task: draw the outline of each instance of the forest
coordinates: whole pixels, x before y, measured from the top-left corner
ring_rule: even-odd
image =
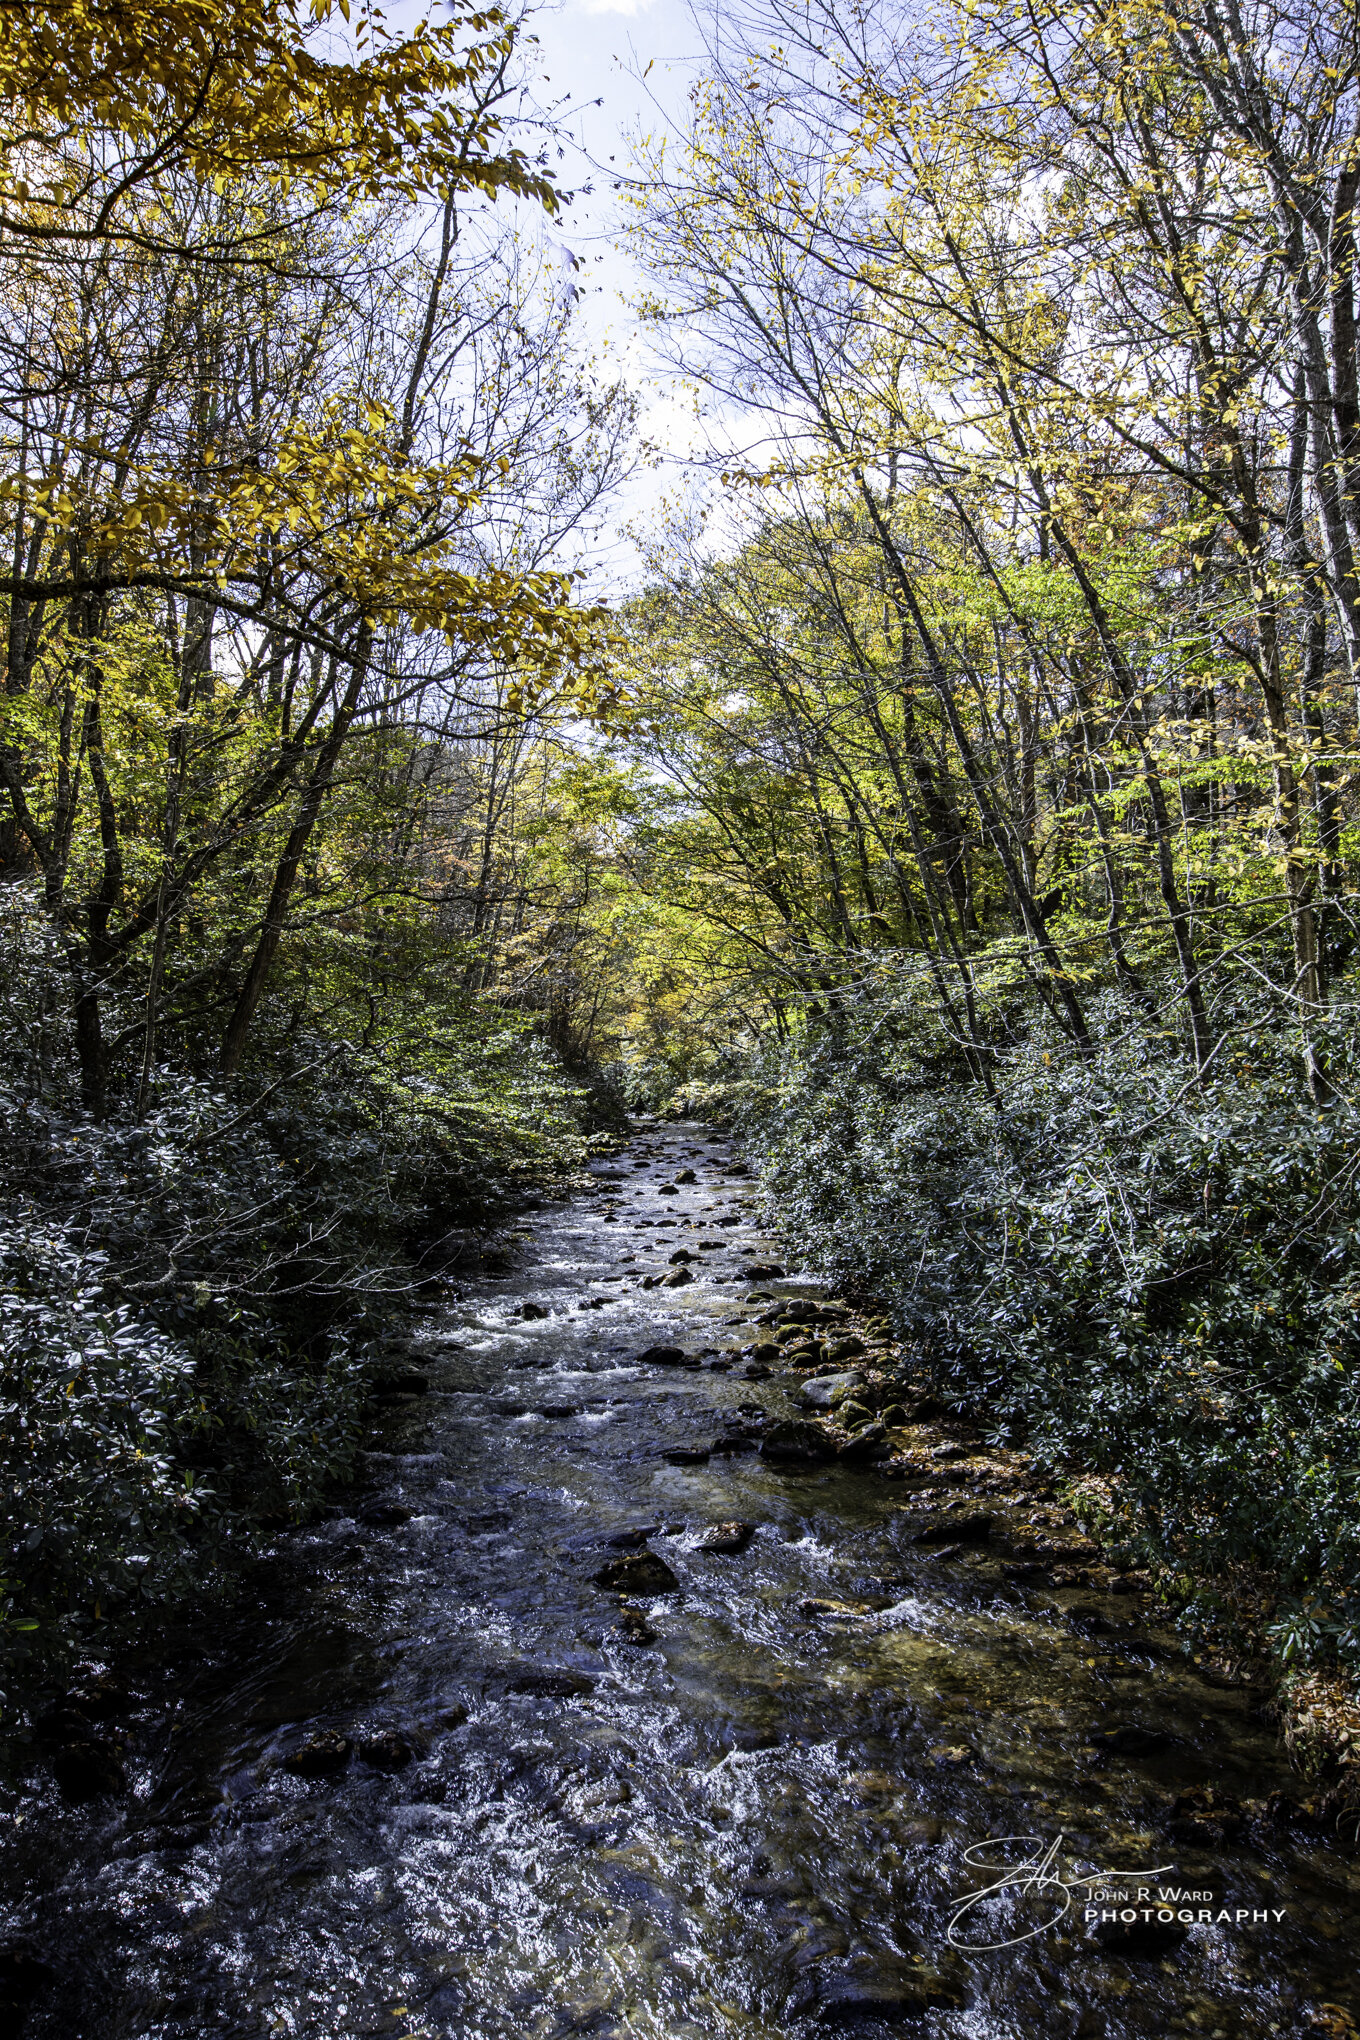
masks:
[[[552,111],[525,95],[535,16],[494,7],[393,31],[355,0],[64,0],[0,16],[0,582],[6,667],[0,710],[0,1098],[3,1102],[0,1646],[11,1721],[52,1668],[228,1582],[269,1526],[305,1518],[351,1469],[370,1390],[467,1233],[490,1235],[532,1190],[565,1185],[640,1111],[732,1129],[792,1255],[884,1308],[941,1397],[1028,1452],[1156,1577],[1189,1634],[1227,1634],[1302,1688],[1347,1693],[1360,1666],[1360,800],[1360,421],[1355,208],[1360,182],[1360,39],[1347,0],[1124,0],[754,1],[712,19],[681,125],[635,136],[615,199],[650,361],[694,394],[710,432],[647,500],[638,570],[611,576],[598,536],[651,462],[636,383],[600,359],[550,248],[572,201]]]

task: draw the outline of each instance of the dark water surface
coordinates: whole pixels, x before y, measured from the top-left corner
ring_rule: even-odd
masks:
[[[624,2035],[656,2040],[796,2040],[833,2030],[995,2040],[1033,2036],[1344,2034],[1354,1992],[1360,1876],[1350,1853],[1249,1813],[1187,1845],[1166,1833],[1171,1796],[1209,1783],[1245,1802],[1300,1789],[1242,1692],[1207,1684],[1166,1634],[1137,1627],[1127,1599],[1008,1586],[984,1550],[940,1558],[915,1543],[901,1493],[868,1471],[781,1472],[738,1448],[690,1466],[662,1456],[790,1413],[789,1382],[631,1365],[649,1343],[720,1348],[749,1337],[738,1270],[761,1245],[719,1143],[667,1126],[597,1169],[598,1189],[527,1221],[513,1275],[485,1278],[427,1329],[431,1393],[391,1420],[348,1513],[281,1539],[251,1608],[214,1617],[197,1663],[147,1676],[147,1709],[128,1726],[130,1797],[65,1808],[48,1786],[4,1839],[8,1931],[50,1970],[21,2023],[26,2040],[232,2040]],[[1011,1834],[1061,1842],[1052,1875],[1172,1865],[1154,1884],[1213,1894],[1184,1941],[1101,1947],[1076,1890],[1065,1919],[1023,1944],[975,1954],[949,1946],[950,1899],[990,1877],[964,1862],[963,1850]],[[642,1532],[679,1579],[677,1592],[623,1604],[592,1577]],[[1054,1891],[979,1911],[958,1930],[974,1941],[1011,1939],[1062,1908]],[[719,1241],[690,1287],[642,1291],[634,1280],[700,1240]],[[697,1550],[704,1529],[735,1518],[758,1526],[741,1554]],[[342,1737],[330,1774],[304,1776],[288,1761],[326,1731]],[[809,1596],[861,1605],[843,1616],[801,1612]],[[687,1164],[699,1181],[668,1198],[657,1187]]]

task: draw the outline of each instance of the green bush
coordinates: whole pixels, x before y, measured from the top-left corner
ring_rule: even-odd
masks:
[[[943,1392],[985,1412],[998,1437],[1023,1437],[1042,1459],[1115,1477],[1128,1538],[1143,1555],[1200,1584],[1190,1598],[1191,1617],[1222,1613],[1215,1581],[1273,1580],[1272,1642],[1286,1657],[1360,1665],[1360,1202],[1356,1187],[1360,1115],[1349,1087],[1360,1071],[1356,1040],[1339,1020],[1325,1044],[1338,1096],[1325,1112],[1307,1101],[1291,1036],[1245,1016],[1205,1083],[1189,1082],[1184,1061],[1107,1038],[1088,1062],[1043,1041],[1012,1047],[997,1058],[997,1099],[941,1079],[920,1038],[881,1015],[788,1061],[751,1122],[766,1154],[766,1189],[803,1250],[845,1280],[880,1292]]]

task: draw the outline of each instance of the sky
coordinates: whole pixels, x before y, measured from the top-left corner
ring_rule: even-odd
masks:
[[[624,492],[603,563],[606,579],[623,586],[639,576],[639,553],[623,527],[658,521],[664,499],[677,488],[685,453],[701,443],[706,429],[696,418],[693,398],[650,352],[629,308],[641,281],[619,238],[611,172],[626,172],[629,160],[628,135],[682,122],[689,86],[701,61],[701,38],[686,0],[561,0],[534,13],[528,27],[539,43],[532,68],[543,102],[562,106],[563,123],[579,145],[558,168],[562,185],[580,192],[562,221],[544,227],[545,238],[577,258],[582,267],[573,271],[563,255],[564,280],[581,288],[577,311],[578,335],[605,363],[616,361],[641,398],[641,429],[645,440],[664,449],[669,460],[642,473]]]

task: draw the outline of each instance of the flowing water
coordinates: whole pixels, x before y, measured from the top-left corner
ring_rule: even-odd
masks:
[[[1347,2034],[1360,1877],[1342,1838],[1270,1823],[1258,1802],[1301,1790],[1243,1692],[1207,1682],[1166,1634],[1140,1626],[1126,1599],[1009,1585],[984,1547],[939,1556],[917,1543],[902,1493],[866,1469],[779,1470],[750,1449],[766,1417],[790,1414],[790,1382],[750,1380],[724,1360],[689,1371],[633,1364],[641,1347],[672,1342],[696,1353],[750,1337],[737,1270],[762,1245],[720,1145],[687,1127],[648,1129],[577,1198],[545,1207],[523,1226],[511,1274],[479,1278],[421,1339],[432,1391],[389,1419],[347,1512],[282,1538],[242,1606],[213,1619],[196,1661],[148,1671],[126,1734],[130,1794],[66,1807],[50,1786],[21,1801],[5,1845],[9,1941],[26,1952],[25,2040],[254,2040],[392,2035],[488,2040],[579,2034],[670,2040],[796,2040],[833,2030],[937,2036]],[[1003,1873],[977,1867],[988,1837],[998,1863],[1049,1852],[1048,1886],[1004,1892],[951,1927],[951,1900]],[[593,1575],[638,1546],[667,1561],[679,1589],[624,1603]],[[1168,1838],[1170,1798],[1207,1784],[1253,1806]],[[1141,1888],[1178,1921],[1087,1921]],[[641,1289],[680,1243],[704,1264],[689,1287]],[[704,1529],[736,1518],[757,1526],[744,1551],[699,1550]],[[663,1456],[718,1437],[731,1448],[691,1465]],[[687,1162],[698,1180],[672,1197],[657,1192]],[[1161,1888],[1209,1896],[1156,1901]]]

